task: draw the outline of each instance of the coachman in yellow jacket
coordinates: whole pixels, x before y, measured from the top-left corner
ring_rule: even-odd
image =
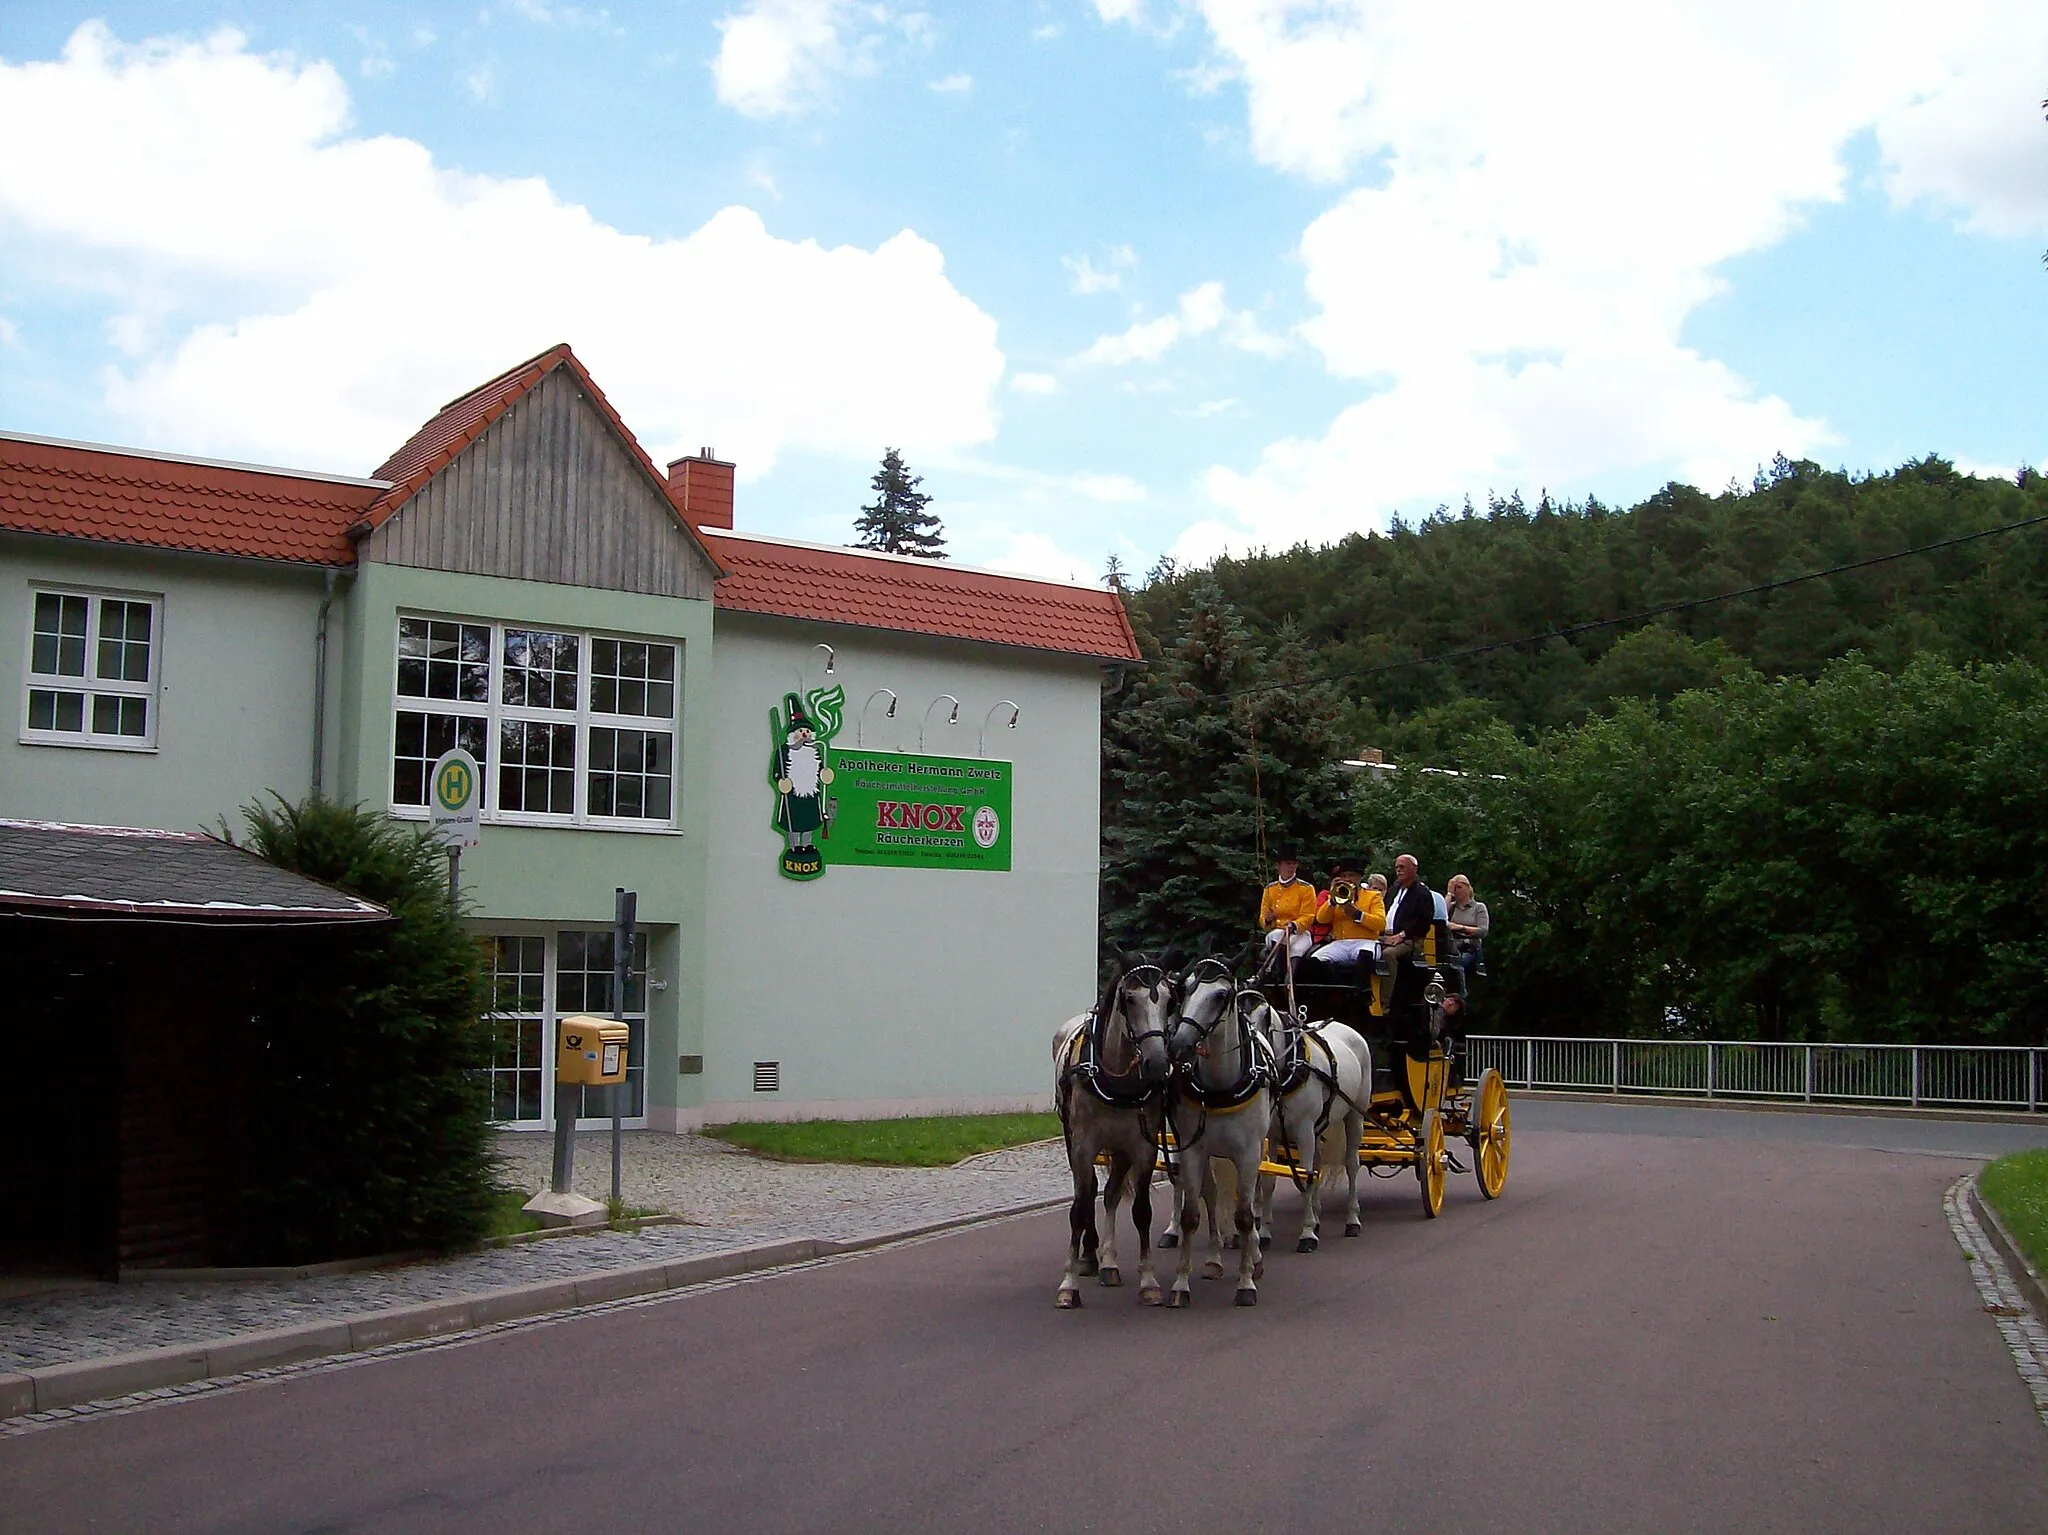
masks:
[[[1287,927],[1291,922],[1296,930],[1290,946],[1297,958],[1307,953],[1311,943],[1310,928],[1316,918],[1317,898],[1312,886],[1298,878],[1298,860],[1292,849],[1283,848],[1275,854],[1277,880],[1263,890],[1258,924],[1265,934],[1266,952],[1269,959],[1274,957],[1280,944],[1288,938]]]

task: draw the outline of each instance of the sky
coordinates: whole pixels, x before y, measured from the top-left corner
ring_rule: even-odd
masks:
[[[1675,478],[1716,491],[1782,454],[1867,472],[1933,451],[1981,473],[2048,461],[2048,7],[2035,0],[1555,0],[1542,7],[1433,0],[990,0],[919,8],[876,0],[728,0],[631,5],[188,0],[97,6],[6,0],[0,28],[0,429],[367,475],[443,402],[552,343],[568,340],[657,462],[707,446],[738,464],[741,529],[844,543],[885,446],[921,473],[958,559],[1066,579],[1337,537],[1511,490],[1626,505]]]

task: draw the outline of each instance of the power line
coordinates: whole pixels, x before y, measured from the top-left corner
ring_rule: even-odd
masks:
[[[1297,681],[1261,684],[1233,691],[1232,698],[1359,679],[1397,670],[1474,657],[1630,624],[1748,596],[1762,594],[2030,528],[2048,523],[2048,514],[1792,576],[1711,595],[1668,603],[1623,616],[1574,624],[1532,635],[1424,656],[1408,658]]]

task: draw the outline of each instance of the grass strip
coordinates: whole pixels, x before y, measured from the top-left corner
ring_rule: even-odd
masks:
[[[948,1166],[973,1155],[1057,1136],[1060,1132],[1057,1115],[1021,1113],[847,1121],[743,1122],[705,1127],[705,1134],[744,1148],[787,1160],[907,1166]]]
[[[1984,1198],[1994,1207],[2010,1234],[2037,1270],[2048,1274],[2048,1147],[2012,1154],[1991,1163],[1981,1175],[1980,1188]]]

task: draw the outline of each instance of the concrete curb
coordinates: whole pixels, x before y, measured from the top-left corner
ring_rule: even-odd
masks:
[[[1990,1202],[1983,1197],[1980,1185],[1981,1173],[1971,1178],[1968,1191],[1972,1212],[2009,1269],[2016,1284],[2041,1321],[2048,1324],[2048,1283],[2022,1251]]]
[[[684,1288],[755,1272],[859,1252],[938,1233],[1065,1205],[1072,1196],[1061,1195],[852,1239],[793,1238],[676,1260],[655,1262],[530,1283],[296,1327],[233,1336],[219,1341],[144,1350],[0,1375],[0,1420],[272,1367],[367,1350]]]
[[[1528,1089],[1506,1082],[1512,1100],[1612,1104],[1760,1112],[1956,1121],[1982,1123],[2048,1124],[2048,1112],[2040,1112],[1909,1107],[1896,1105],[1810,1102],[1625,1091],[1617,1093],[1604,1089]]]

